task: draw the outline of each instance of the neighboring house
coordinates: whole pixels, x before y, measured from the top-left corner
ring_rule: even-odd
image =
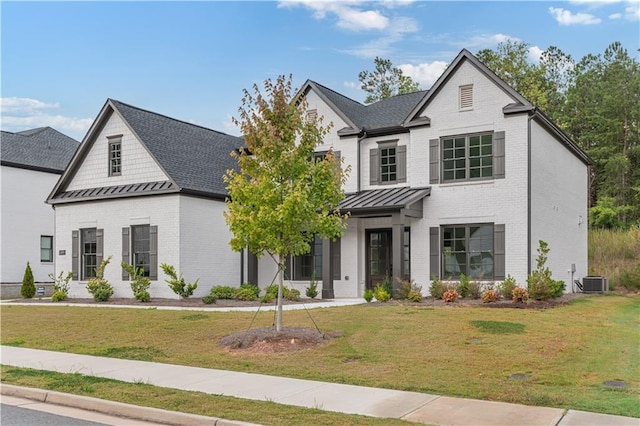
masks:
[[[194,296],[205,296],[213,285],[239,285],[247,269],[246,255],[233,252],[228,245],[231,235],[224,218],[226,190],[222,177],[226,170],[237,166],[230,153],[245,145],[242,139],[108,99],[90,129],[68,167],[49,196],[48,201],[55,209],[56,225],[56,270],[73,272],[70,295],[74,297],[89,297],[85,285],[103,259],[114,256],[104,272],[115,289],[114,297],[132,297],[129,277],[120,266],[122,261],[141,267],[152,282],[149,291],[153,297],[177,297],[167,285],[159,264],[169,263],[191,283],[200,277],[200,284]]]
[[[49,274],[54,272],[54,254],[56,247],[54,236],[54,210],[44,202],[74,154],[79,142],[49,127],[44,127],[14,133],[2,131],[0,140],[1,188],[0,206],[1,216],[1,252],[0,279],[3,296],[9,297],[19,295],[19,285],[23,278],[27,262],[29,261],[36,283],[50,282]]]
[[[357,297],[387,277],[413,278],[427,292],[432,277],[455,281],[463,274],[487,283],[502,280],[509,274],[526,287],[526,277],[534,267],[539,240],[547,241],[551,250],[548,263],[555,279],[564,280],[570,290],[573,269],[576,278],[587,275],[587,220],[589,158],[539,110],[498,77],[469,52],[463,49],[429,91],[400,95],[365,106],[313,81],[307,81],[297,94],[306,98],[310,114],[324,116],[324,122],[333,122],[333,130],[319,151],[334,149],[352,170],[345,186],[347,197],[339,207],[350,214],[346,231],[341,240],[330,244],[316,239],[309,255],[293,257],[288,268],[294,286],[304,290],[312,276],[323,283],[323,297]],[[261,287],[267,284],[276,271],[272,263],[260,262],[258,275]]]

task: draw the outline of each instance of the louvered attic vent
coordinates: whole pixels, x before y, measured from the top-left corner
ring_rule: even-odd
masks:
[[[473,108],[473,85],[459,86],[459,108],[464,109]]]
[[[309,121],[313,121],[317,119],[318,114],[316,109],[310,109],[312,110],[307,110],[306,114]]]

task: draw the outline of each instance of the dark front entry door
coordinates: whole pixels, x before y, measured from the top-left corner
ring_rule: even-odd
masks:
[[[366,230],[367,272],[367,287],[372,289],[386,278],[392,276],[392,231],[388,229],[381,230]]]

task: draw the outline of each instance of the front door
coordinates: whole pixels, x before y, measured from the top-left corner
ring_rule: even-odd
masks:
[[[367,276],[367,283],[366,287],[372,289],[386,278],[392,276],[392,233],[391,229],[384,229],[380,230],[366,230]]]

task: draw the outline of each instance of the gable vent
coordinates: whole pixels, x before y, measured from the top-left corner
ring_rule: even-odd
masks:
[[[462,109],[473,108],[473,85],[459,86],[459,108]]]

